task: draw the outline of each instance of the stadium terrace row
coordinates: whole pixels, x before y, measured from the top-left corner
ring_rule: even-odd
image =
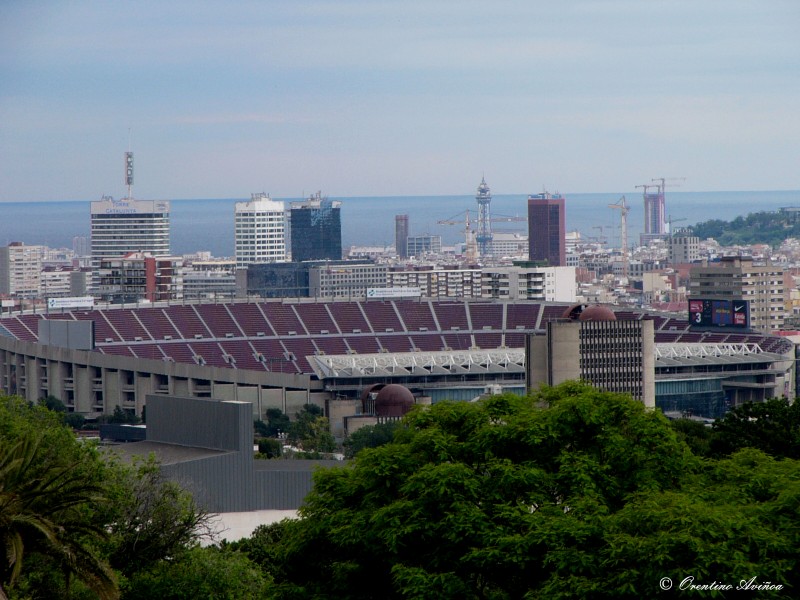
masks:
[[[524,302],[514,303],[442,300],[315,301],[314,302],[284,301],[240,302],[221,304],[179,304],[160,307],[114,308],[41,314],[14,315],[0,320],[0,334],[30,342],[37,341],[38,319],[94,320],[97,350],[105,354],[248,370],[304,374],[314,373],[305,356],[411,352],[431,352],[524,347],[524,334],[544,330],[548,321],[562,317],[567,305]],[[688,320],[629,310],[617,310],[618,319],[654,319],[656,343],[757,343],[765,352],[786,352],[789,342],[779,337],[753,333],[690,330]]]

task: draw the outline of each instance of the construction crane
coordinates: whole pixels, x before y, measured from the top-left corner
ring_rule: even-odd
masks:
[[[665,193],[667,183],[665,182],[669,181],[671,182],[678,181],[684,182],[687,179],[684,177],[678,177],[666,178],[662,177],[660,178],[652,178],[651,181],[656,182],[661,182],[656,186],[660,185],[660,191]],[[669,185],[672,187],[676,187],[680,184],[670,183]]]
[[[686,221],[688,220],[685,218],[675,218],[670,215],[666,222],[669,228],[669,232],[670,240],[673,236],[673,228],[671,224],[679,222]]]
[[[628,274],[627,241],[627,215],[630,209],[626,202],[625,196],[622,196],[620,200],[617,203],[609,204],[608,207],[613,209],[620,210],[621,216],[621,249],[623,265],[622,273],[624,278],[627,278]]]
[[[468,208],[467,210],[448,219],[437,221],[438,225],[459,225],[466,222],[466,226],[464,231],[466,239],[466,247],[469,248],[471,243],[475,243],[475,256],[472,260],[474,261],[478,254],[480,233],[473,230],[470,225],[470,212]],[[489,223],[512,222],[526,222],[528,217],[520,216],[496,215],[489,218]],[[481,251],[480,256],[485,257],[492,253],[488,249],[484,252],[481,245]],[[462,219],[462,214],[467,216]],[[489,243],[492,241],[490,237]]]
[[[464,213],[465,217],[464,221],[455,218],[462,216],[460,213],[449,219],[441,220],[437,221],[437,224],[454,225],[464,223],[465,245],[465,258],[468,263],[473,263],[477,261],[478,250],[475,232],[471,229],[470,220],[470,211],[466,210]]]
[[[600,225],[596,226],[593,226],[592,229],[598,229],[599,231],[599,235],[597,239],[600,244],[604,244],[606,240],[606,238],[603,233],[604,229],[604,226]]]

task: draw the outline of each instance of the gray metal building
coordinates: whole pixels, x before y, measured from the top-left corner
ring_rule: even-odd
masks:
[[[343,462],[306,460],[255,460],[253,448],[253,410],[250,403],[157,395],[147,395],[147,440],[113,447],[119,454],[129,457],[155,454],[161,463],[163,473],[191,492],[197,501],[209,511],[218,513],[263,510],[286,510],[299,508],[312,486],[312,471],[321,466],[342,466]]]

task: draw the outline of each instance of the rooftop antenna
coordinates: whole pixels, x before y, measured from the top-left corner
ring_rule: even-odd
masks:
[[[128,199],[132,199],[132,188],[134,180],[134,168],[133,153],[131,150],[131,139],[132,137],[131,128],[129,128],[129,147],[127,152],[125,152],[125,183],[127,187],[127,195]]]

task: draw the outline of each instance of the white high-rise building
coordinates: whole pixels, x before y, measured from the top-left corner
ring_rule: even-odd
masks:
[[[170,202],[163,200],[152,201],[136,200],[127,198],[118,200],[105,196],[100,201],[91,202],[91,248],[92,266],[94,270],[98,269],[101,260],[108,258],[118,258],[133,252],[149,253],[153,256],[170,256]]]
[[[41,290],[41,281],[42,261],[45,247],[24,245],[20,242],[13,242],[5,247],[0,247],[0,294],[28,298],[39,297]]]
[[[283,262],[287,261],[286,250],[286,215],[284,202],[271,200],[267,194],[261,193],[252,195],[251,200],[247,202],[236,202],[235,207],[235,250],[236,266],[240,268],[252,264],[278,262]]]

